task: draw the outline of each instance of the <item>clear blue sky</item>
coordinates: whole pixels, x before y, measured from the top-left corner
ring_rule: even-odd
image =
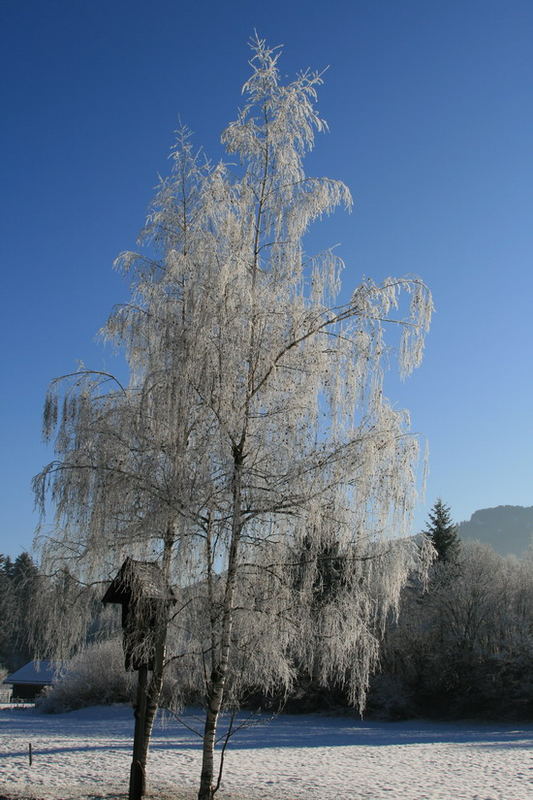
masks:
[[[331,127],[308,161],[308,172],[344,179],[357,201],[352,216],[341,213],[316,228],[310,241],[323,247],[340,241],[347,289],[367,274],[378,280],[390,274],[417,273],[432,287],[437,308],[423,366],[408,382],[389,381],[389,396],[412,413],[413,428],[428,437],[431,454],[427,494],[418,511],[416,526],[422,525],[430,505],[440,494],[460,522],[478,508],[503,504],[533,505],[532,467],[533,137],[533,4],[528,0],[360,0],[336,2],[193,2],[121,0],[1,0],[0,9],[2,200],[0,248],[3,298],[2,339],[0,552],[15,554],[30,546],[35,525],[30,479],[50,457],[40,439],[40,413],[48,380],[76,367],[78,358],[94,368],[113,367],[113,355],[95,344],[95,335],[113,304],[127,298],[127,285],[110,269],[117,252],[134,246],[159,172],[164,172],[178,115],[196,132],[196,139],[215,160],[223,156],[218,136],[241,102],[240,88],[248,73],[246,44],[254,28],[272,44],[286,44],[281,69],[291,77],[300,67],[329,68],[318,106]]]

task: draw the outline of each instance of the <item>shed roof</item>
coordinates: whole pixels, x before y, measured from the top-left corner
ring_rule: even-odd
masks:
[[[45,660],[40,661],[30,661],[22,667],[9,675],[4,679],[3,683],[14,684],[49,685],[53,683],[60,665],[56,662]]]

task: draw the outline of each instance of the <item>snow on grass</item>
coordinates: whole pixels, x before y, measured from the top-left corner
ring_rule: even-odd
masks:
[[[283,715],[271,720],[265,716],[239,731],[228,748],[222,788],[216,800],[533,800],[533,725],[408,722],[392,723],[359,721],[348,717]],[[122,798],[126,797],[132,745],[133,721],[131,708],[120,706],[91,708],[59,715],[42,715],[29,708],[0,708],[0,798],[38,798],[44,800]],[[200,739],[172,718],[161,718],[156,725],[148,763],[148,795],[161,800],[188,800],[194,798],[200,771]],[[201,716],[189,711],[183,716],[188,726],[201,730]],[[30,767],[28,744],[32,743],[33,763]]]

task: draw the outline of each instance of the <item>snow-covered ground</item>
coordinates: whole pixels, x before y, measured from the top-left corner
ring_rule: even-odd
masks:
[[[351,718],[316,715],[294,716],[284,715],[267,722],[267,717],[239,731],[228,748],[220,800],[443,800],[533,800],[533,725],[408,722],[395,723],[363,722]],[[131,709],[123,707],[99,707],[54,716],[38,714],[33,708],[0,709],[0,796],[64,800],[71,798],[123,798],[127,791],[133,724]],[[161,719],[156,726],[148,764],[148,793],[153,798],[193,798],[199,775],[200,757],[199,738],[173,719]],[[189,726],[200,729],[201,718],[188,711],[183,717]],[[28,750],[31,742],[34,762],[29,766]]]

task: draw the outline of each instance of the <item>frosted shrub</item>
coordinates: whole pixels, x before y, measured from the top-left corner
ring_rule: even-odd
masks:
[[[95,644],[84,650],[71,661],[70,665],[62,677],[44,696],[39,703],[40,711],[47,713],[60,713],[88,706],[129,702],[133,695],[135,674],[125,672],[124,659],[120,638],[107,641]]]

